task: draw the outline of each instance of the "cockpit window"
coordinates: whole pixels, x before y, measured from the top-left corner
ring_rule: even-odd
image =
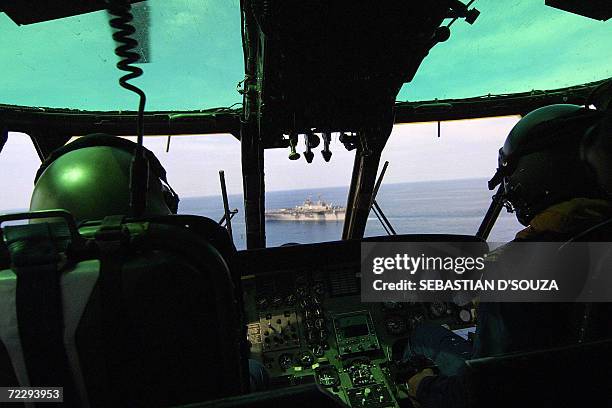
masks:
[[[303,156],[297,161],[288,160],[288,149],[270,149],[265,152],[266,196],[266,229],[267,247],[293,243],[310,243],[339,240],[342,236],[345,211],[354,158],[354,151],[347,151],[339,140],[339,134],[333,133],[331,143],[332,159],[326,163],[321,154],[322,145],[311,150],[314,154],[313,163],[308,164],[304,157],[304,138],[300,136],[297,151]]]
[[[405,85],[397,100],[427,100],[437,98],[456,98],[562,87],[612,77],[612,55],[609,51],[610,24],[571,14],[545,6],[542,1],[507,1],[502,4],[497,0],[477,0],[474,4],[482,13],[473,26],[459,21],[453,25],[451,39],[434,47],[424,61],[412,83]],[[135,98],[117,85],[118,72],[114,66],[117,61],[106,12],[102,11],[32,25],[18,26],[0,12],[0,59],[3,63],[0,103],[95,110],[118,110],[135,109]],[[208,0],[204,2],[180,0],[150,0],[133,4],[137,13],[149,15],[150,63],[143,65],[145,75],[134,82],[147,91],[147,110],[192,110],[231,105],[242,101],[235,87],[244,77],[239,0]]]
[[[240,156],[240,142],[230,134],[218,134],[212,135],[175,136],[170,139],[169,146],[167,137],[145,137],[145,146],[154,153],[166,169],[169,183],[180,196],[179,214],[201,215],[220,222],[224,214],[224,208],[221,193],[219,171],[224,171],[230,211],[238,210],[232,219],[232,234],[236,247],[240,249],[246,249],[244,213],[244,202],[242,194],[242,174]],[[134,142],[136,137],[127,137]]]
[[[20,212],[29,209],[31,195],[34,185],[34,177],[41,163],[30,137],[26,134],[14,132],[9,132],[7,141],[0,153],[0,175],[2,175],[2,191],[0,194],[0,213]]]
[[[422,233],[449,233],[475,235],[495,192],[488,190],[487,181],[493,174],[497,166],[498,151],[511,128],[520,118],[516,116],[496,118],[441,122],[438,137],[438,123],[396,125],[382,154],[382,161],[390,162],[376,200],[397,234]],[[503,210],[489,239],[493,242],[508,242],[522,228],[513,215]],[[365,236],[378,236],[387,233],[372,210],[368,219]]]
[[[136,110],[136,99],[116,84],[121,73],[114,67],[118,60],[114,53],[115,44],[111,36],[107,13],[102,11],[30,25],[16,26],[5,13],[0,13],[0,57],[2,67],[0,103],[95,110]],[[133,82],[147,91],[147,110],[191,110],[231,105],[242,100],[235,86],[244,77],[239,0],[225,0],[189,1],[185,0],[150,0],[133,4],[135,14],[148,15],[150,63],[140,65],[145,71],[144,75]]]
[[[612,76],[612,55],[608,41],[612,36],[612,25],[608,22],[594,20],[546,6],[543,1],[519,1],[477,0],[473,5],[482,12],[473,25],[457,22],[451,26],[451,39],[435,46],[424,60],[413,81],[404,85],[398,96],[399,101],[474,97],[491,94],[503,94],[565,87],[603,79]]]

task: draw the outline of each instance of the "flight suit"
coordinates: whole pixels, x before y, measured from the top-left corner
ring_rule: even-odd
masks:
[[[576,303],[479,303],[477,310],[477,326],[475,339],[473,344],[441,326],[426,322],[414,329],[404,353],[404,359],[409,360],[416,355],[422,355],[434,361],[441,375],[424,377],[419,385],[416,396],[424,408],[445,407],[462,408],[467,406],[466,381],[464,374],[466,360],[520,351],[544,349],[577,341],[577,322],[583,313],[584,304]],[[612,223],[606,223],[610,226],[590,233],[580,234],[612,218],[612,203],[604,200],[584,199],[574,199],[553,206],[534,217],[529,227],[519,232],[513,242],[565,242],[577,236],[584,242],[612,241]],[[591,326],[592,337],[603,337],[611,334],[607,322],[610,315],[610,304],[595,304],[598,321]],[[534,261],[509,258],[515,263]],[[513,255],[501,250],[499,258]]]

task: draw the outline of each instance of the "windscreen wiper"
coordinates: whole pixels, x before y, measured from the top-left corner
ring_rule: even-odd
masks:
[[[384,165],[378,178],[375,185],[372,195],[372,203],[371,208],[388,235],[397,235],[397,234],[390,222],[377,202],[376,197],[384,176],[389,163],[388,161],[385,161]]]
[[[229,210],[229,203],[224,172],[223,170],[220,170],[219,173],[221,187],[222,197],[224,209],[224,214],[218,224],[225,227],[227,230],[231,240],[233,241],[233,235],[232,230],[231,221],[234,215],[238,213],[238,209]],[[225,223],[225,225],[222,224]]]

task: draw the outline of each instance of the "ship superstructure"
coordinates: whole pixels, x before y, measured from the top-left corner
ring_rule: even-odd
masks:
[[[284,208],[276,210],[267,211],[265,214],[267,220],[282,221],[311,221],[328,222],[343,221],[345,217],[346,208],[325,202],[320,197],[316,202],[307,197],[303,204],[290,208]]]

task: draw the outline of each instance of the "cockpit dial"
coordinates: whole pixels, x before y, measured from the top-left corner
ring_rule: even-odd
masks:
[[[393,315],[385,318],[385,324],[386,332],[391,335],[399,335],[403,334],[407,332],[407,325],[406,321],[402,317]]]

